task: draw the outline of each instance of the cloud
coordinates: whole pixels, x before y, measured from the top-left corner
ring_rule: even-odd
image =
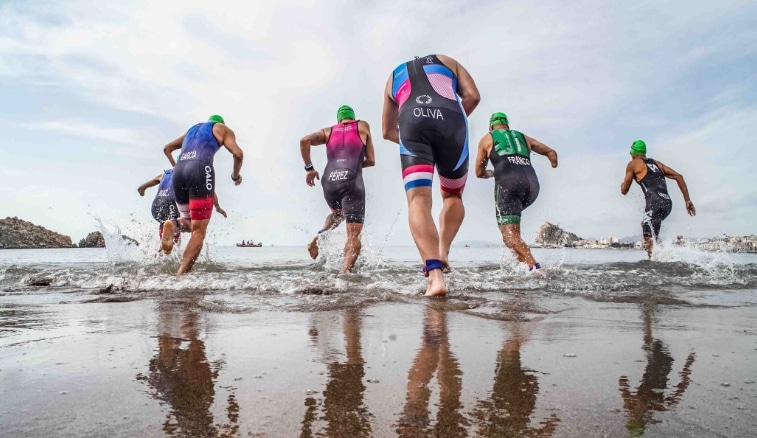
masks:
[[[587,236],[637,234],[643,199],[635,188],[625,199],[618,193],[630,141],[641,136],[655,148],[655,157],[684,173],[701,213],[690,223],[678,208],[666,223],[672,228],[694,223],[701,233],[748,232],[750,225],[743,217],[754,216],[754,181],[747,157],[753,146],[744,132],[755,122],[754,62],[757,46],[749,18],[757,12],[754,2],[724,0],[714,10],[710,5],[679,1],[598,5],[594,2],[541,2],[534,4],[442,1],[352,3],[344,1],[214,2],[187,0],[179,4],[143,1],[100,4],[94,9],[89,1],[5,2],[0,6],[0,83],[24,86],[29,98],[37,100],[44,117],[13,116],[16,102],[0,101],[0,110],[12,116],[2,123],[24,127],[7,131],[6,144],[29,144],[41,152],[33,160],[16,160],[16,172],[44,165],[64,176],[80,171],[76,164],[87,162],[94,170],[76,181],[115,218],[150,214],[140,199],[135,205],[133,187],[167,166],[160,147],[212,113],[222,113],[246,153],[243,186],[218,185],[223,204],[237,219],[218,223],[226,229],[218,242],[229,243],[248,233],[275,235],[276,243],[299,244],[320,227],[327,210],[318,188],[306,188],[298,144],[300,136],[333,123],[335,107],[348,102],[375,130],[377,166],[364,171],[369,204],[366,229],[392,244],[409,244],[404,205],[397,147],[380,139],[381,90],[392,68],[415,55],[442,53],[455,57],[470,70],[483,95],[482,103],[470,119],[471,148],[486,131],[486,120],[493,111],[506,111],[516,128],[554,147],[560,153],[561,167],[553,170],[537,157],[534,161],[543,188],[539,200],[524,213],[524,234],[531,235],[545,219]],[[498,241],[491,182],[470,178],[465,197],[467,216],[459,238]],[[231,173],[231,158],[222,150],[215,159],[218,176]],[[82,212],[60,206],[60,221],[73,224]],[[320,169],[326,164],[324,151],[315,147],[312,158]],[[54,146],[63,141],[73,146],[63,158]],[[12,210],[21,206],[1,193],[0,200]],[[21,183],[11,182],[10,190],[21,190]],[[738,207],[739,217],[727,212]]]

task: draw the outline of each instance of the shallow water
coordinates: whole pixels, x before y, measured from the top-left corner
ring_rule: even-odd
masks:
[[[449,299],[423,299],[424,282],[414,247],[367,247],[355,274],[338,277],[341,241],[325,241],[322,260],[312,262],[303,247],[209,247],[191,275],[175,277],[178,256],[155,258],[150,244],[94,249],[0,251],[0,436],[403,436],[584,436],[748,436],[757,426],[757,366],[757,255],[708,252],[678,247],[662,248],[650,262],[640,250],[535,249],[535,255],[551,274],[548,280],[532,277],[500,248],[452,248]]]

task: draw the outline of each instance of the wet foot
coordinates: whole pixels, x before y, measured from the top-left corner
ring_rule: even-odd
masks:
[[[319,250],[316,239],[307,244],[307,249],[312,259],[316,260],[317,256],[318,258]]]
[[[164,223],[161,241],[161,247],[162,251],[166,254],[171,254],[174,244],[174,225],[173,221],[169,220]]]
[[[429,272],[429,283],[426,291],[425,296],[432,297],[441,297],[446,296],[447,292],[447,288],[443,278],[441,270],[434,270]]]
[[[546,272],[543,268],[539,268],[531,271],[531,272],[539,275],[543,278],[547,278],[547,274]]]

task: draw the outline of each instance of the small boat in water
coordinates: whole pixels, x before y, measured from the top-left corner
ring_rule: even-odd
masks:
[[[236,243],[236,246],[239,247],[262,247],[262,242],[256,243],[255,243],[252,241],[244,241],[241,243]]]

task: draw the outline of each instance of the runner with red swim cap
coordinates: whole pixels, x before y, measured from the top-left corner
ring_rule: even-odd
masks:
[[[234,132],[226,126],[221,116],[213,115],[204,123],[200,123],[192,127],[183,135],[165,146],[164,152],[174,168],[173,177],[173,187],[182,227],[190,227],[191,236],[177,274],[183,274],[190,271],[201,251],[214,204],[215,182],[215,174],[213,163],[215,153],[223,146],[233,155],[234,163],[231,179],[238,185],[243,181],[240,172],[243,160],[243,152],[237,144]],[[166,235],[172,234],[173,222],[167,221],[164,225],[164,247]],[[178,163],[173,159],[172,152],[181,148]]]
[[[385,88],[382,124],[383,137],[400,145],[400,153],[409,212],[410,229],[424,264],[424,271],[429,279],[426,296],[442,296],[447,292],[442,269],[448,266],[448,256],[451,244],[461,225],[464,217],[462,194],[467,177],[469,159],[467,118],[481,100],[478,90],[469,72],[454,59],[443,55],[427,55],[399,65],[389,77]],[[438,232],[431,215],[432,194],[431,189],[434,167],[439,171],[443,202]]]

